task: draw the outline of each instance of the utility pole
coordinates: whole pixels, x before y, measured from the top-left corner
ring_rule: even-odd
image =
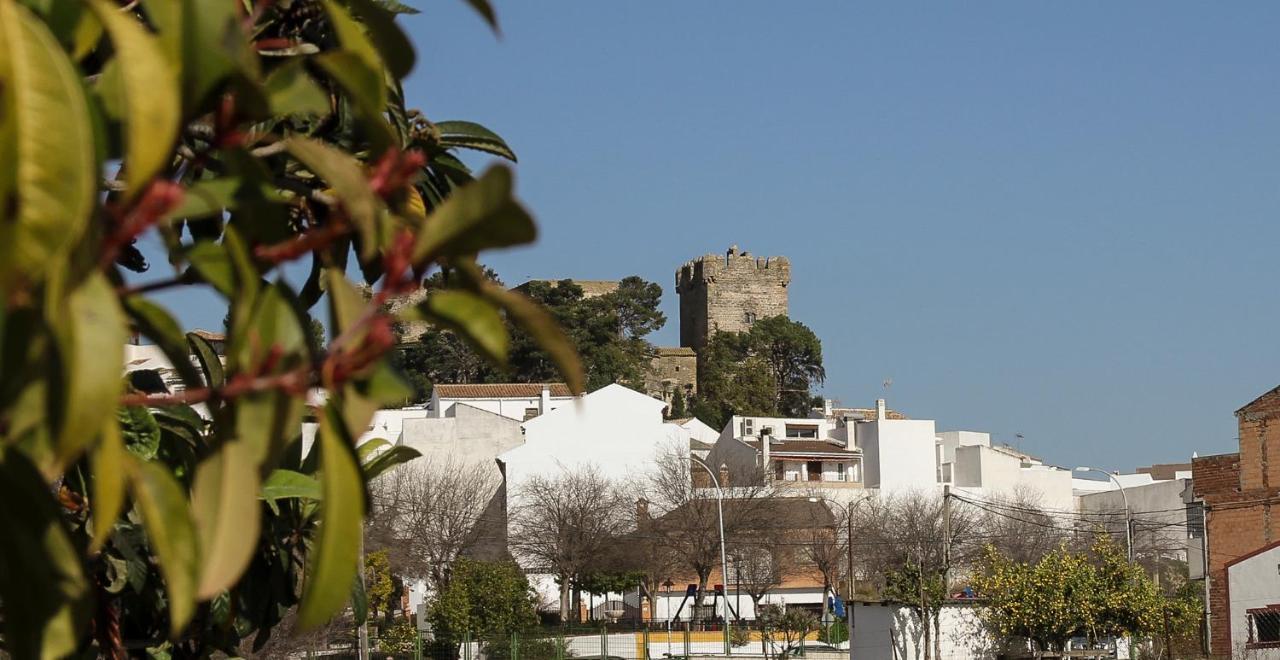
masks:
[[[931,659],[932,645],[931,625],[928,615],[928,610],[926,606],[926,598],[924,581],[925,577],[923,561],[923,549],[918,550],[918,585],[920,613],[920,620],[924,635],[923,636],[926,660]]]
[[[951,565],[951,545],[952,541],[951,518],[951,497],[950,484],[944,485],[943,498],[943,572],[942,576],[944,589],[944,596],[950,593],[949,588],[949,572]]]
[[[367,624],[367,609],[366,611],[366,620],[358,625],[358,656],[359,660],[368,660],[369,656],[369,650]],[[358,568],[359,573],[361,590],[367,594],[367,590],[365,570],[365,559],[364,530],[362,525],[360,536]]]

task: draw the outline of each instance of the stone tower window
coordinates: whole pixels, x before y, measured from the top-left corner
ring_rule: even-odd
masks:
[[[752,312],[745,312],[744,316],[744,320],[746,324],[750,325],[755,323],[757,319],[756,313]]]

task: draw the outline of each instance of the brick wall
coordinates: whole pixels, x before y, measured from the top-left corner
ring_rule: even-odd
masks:
[[[1209,642],[1211,656],[1229,658],[1232,650],[1230,635],[1226,564],[1277,540],[1280,536],[1275,516],[1280,515],[1280,387],[1263,395],[1236,412],[1239,431],[1239,453],[1192,459],[1193,493],[1204,501],[1208,547],[1209,619]]]

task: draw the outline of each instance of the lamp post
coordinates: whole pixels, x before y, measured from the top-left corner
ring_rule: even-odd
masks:
[[[690,460],[703,468],[709,475],[716,490],[722,575],[722,582],[727,585],[728,581],[723,514],[723,491],[715,473],[703,460],[691,455]],[[730,652],[730,644],[728,632],[729,620],[729,609],[726,591],[722,600],[722,615],[725,626],[725,652],[728,656]]]
[[[809,497],[808,502],[822,502],[839,507],[843,512],[846,519],[848,540],[847,551],[849,590],[849,600],[846,604],[846,614],[848,630],[848,639],[850,646],[850,651],[852,656],[852,647],[854,627],[854,618],[852,604],[854,592],[853,529],[852,509],[870,498],[868,497],[860,498],[847,507],[834,500],[818,497]]]
[[[1074,469],[1078,472],[1095,472],[1107,475],[1115,484],[1119,490],[1125,510],[1127,558],[1129,563],[1132,564],[1134,559],[1132,531],[1132,513],[1127,500],[1127,495],[1123,486],[1114,474],[1096,468],[1085,466],[1079,466]]]

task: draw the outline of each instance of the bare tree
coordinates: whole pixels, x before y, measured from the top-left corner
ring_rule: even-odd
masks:
[[[642,488],[652,506],[660,512],[651,527],[654,537],[669,548],[680,561],[680,567],[696,576],[698,583],[696,605],[702,605],[711,573],[721,564],[721,552],[717,495],[713,488],[695,487],[693,470],[703,470],[692,463],[688,447],[676,444],[661,450],[653,468],[637,487]],[[760,508],[767,499],[768,490],[762,479],[742,479],[738,482],[724,484],[723,524],[726,538],[733,539],[745,531],[756,531],[753,527],[761,519]]]
[[[783,581],[796,567],[795,554],[794,550],[786,545],[784,540],[770,534],[753,534],[744,538],[738,537],[733,557],[733,580],[752,599],[753,609],[759,617],[760,610],[760,601],[771,591],[781,585]]]
[[[420,577],[427,580],[429,588],[439,591],[447,584],[450,567],[457,557],[464,554],[489,559],[505,553],[504,494],[501,490],[501,478],[495,467],[486,463],[469,463],[453,460],[419,458],[389,471],[370,485],[372,505],[366,524],[366,549],[371,552],[381,549],[388,550],[393,572],[400,576]]]
[[[593,567],[615,542],[629,530],[632,524],[627,512],[628,504],[613,483],[593,467],[581,467],[552,476],[542,475],[534,476],[519,486],[511,516],[511,547],[523,564],[544,568],[556,575],[560,585],[560,615],[562,621],[569,621],[571,581]]]

